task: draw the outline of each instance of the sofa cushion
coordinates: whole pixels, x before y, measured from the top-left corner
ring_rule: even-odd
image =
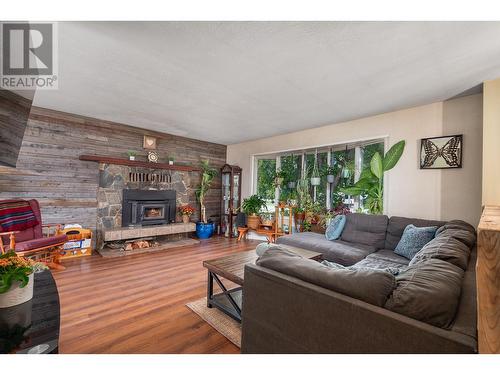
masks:
[[[385,240],[385,246],[382,248],[393,250],[395,249],[400,240],[405,228],[410,224],[412,224],[417,227],[426,227],[435,226],[440,227],[446,223],[441,221],[419,219],[413,218],[409,218],[396,216],[392,216],[388,222],[386,239]]]
[[[423,262],[412,265],[396,276],[396,287],[384,306],[390,310],[441,328],[449,328],[454,319],[459,301],[464,271],[455,265],[439,259],[429,259]]]
[[[476,232],[474,227],[469,224],[462,221],[457,220],[453,220],[445,224],[439,228],[436,232],[436,237],[439,237],[443,235],[450,236],[455,238],[471,248],[475,245],[476,241]]]
[[[340,240],[328,241],[323,234],[308,232],[302,232],[280,237],[276,243],[305,249],[322,253],[324,259],[338,263],[339,263],[345,266],[350,266],[363,259],[369,254],[375,252],[376,248],[369,246],[360,244],[345,242]]]
[[[334,268],[326,266],[313,260],[303,258],[295,254],[284,249],[271,248],[264,253],[256,262],[257,265],[277,271],[282,273],[342,294],[379,306],[383,306],[395,286],[395,281],[394,277],[391,273],[378,270],[368,269]]]
[[[443,231],[440,236],[435,238],[423,247],[414,257],[410,262],[410,266],[416,264],[420,263],[428,259],[439,259],[451,263],[465,271],[466,270],[470,253],[470,248],[462,242],[455,238],[444,234],[448,231]]]
[[[415,255],[419,251],[429,242],[434,238],[437,227],[416,227],[412,224],[409,224],[405,229],[401,238],[399,242],[394,251],[395,254],[403,256],[411,260]]]
[[[346,215],[346,223],[340,239],[343,241],[375,247],[377,249],[384,248],[388,219],[387,215],[372,215],[354,213]]]
[[[378,259],[401,265],[406,266],[409,264],[409,260],[406,258],[397,254],[395,254],[393,250],[385,249],[381,249],[374,253],[369,255],[369,257]]]
[[[362,267],[385,270],[389,270],[391,273],[396,274],[406,269],[408,265],[408,259],[407,259],[396,254],[391,250],[381,250],[369,255],[364,259],[355,264],[353,267]]]
[[[338,215],[334,218],[333,218],[327,227],[325,232],[325,236],[327,240],[338,240],[341,235],[345,225],[346,221],[346,216],[344,215]]]
[[[63,235],[59,235],[50,237],[44,237],[30,240],[22,242],[16,243],[15,248],[15,252],[22,252],[35,249],[41,248],[43,247],[56,245],[67,241],[67,237],[64,233]]]

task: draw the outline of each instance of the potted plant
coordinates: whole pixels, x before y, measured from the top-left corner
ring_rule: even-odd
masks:
[[[284,170],[278,169],[275,174],[275,185],[278,187],[282,185],[284,179],[286,174]]]
[[[173,165],[175,160],[175,157],[171,155],[169,155],[167,159],[168,160],[168,164],[171,165]]]
[[[196,231],[198,238],[203,239],[209,238],[213,235],[214,229],[214,223],[208,223],[206,216],[205,197],[210,189],[214,179],[218,174],[217,170],[211,167],[208,160],[202,160],[201,163],[201,179],[200,184],[196,190],[196,196],[201,208],[200,212],[201,220],[196,223]]]
[[[243,200],[242,206],[241,207],[243,211],[247,216],[247,225],[250,229],[254,229],[254,230],[258,229],[260,222],[260,218],[258,215],[261,210],[266,204],[265,200],[261,197],[259,195],[255,194]]]
[[[396,165],[403,153],[405,146],[405,141],[402,140],[391,147],[384,156],[380,155],[377,151],[373,156],[370,162],[370,167],[362,171],[359,180],[353,185],[339,190],[345,194],[355,196],[362,196],[366,198],[366,201],[369,212],[373,214],[381,214],[383,211],[383,176],[385,172],[391,169]]]
[[[14,252],[9,252],[0,256],[0,308],[5,308],[21,304],[32,299],[33,295],[34,272],[38,270],[47,268],[41,264],[19,256]]]
[[[335,182],[336,168],[333,166],[327,166],[325,172],[326,178],[328,183],[333,183]]]
[[[281,189],[280,187],[279,192],[279,206],[282,207],[286,205],[289,197],[290,192],[286,189]]]
[[[316,152],[314,161],[314,165],[312,171],[311,178],[310,178],[312,187],[313,186],[316,186],[320,185],[321,181],[321,179],[318,166],[317,156],[317,152]]]
[[[195,208],[189,205],[183,205],[178,208],[178,212],[182,215],[182,222],[186,224],[190,222],[190,216],[194,214],[195,210]]]
[[[129,160],[134,161],[137,154],[135,151],[129,150],[127,153],[127,154],[129,158]]]

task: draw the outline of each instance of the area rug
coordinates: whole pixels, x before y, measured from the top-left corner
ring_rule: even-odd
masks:
[[[198,300],[191,302],[185,305],[189,308],[220,333],[238,347],[241,348],[241,324],[237,322],[216,308],[208,308],[206,304],[206,297],[205,297]]]

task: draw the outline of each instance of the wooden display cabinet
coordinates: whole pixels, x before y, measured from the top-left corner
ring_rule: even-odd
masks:
[[[241,185],[242,169],[238,166],[226,164],[221,168],[222,190],[221,213],[221,234],[224,234],[228,237],[237,237],[238,235],[235,220],[237,214],[240,210],[241,202]]]

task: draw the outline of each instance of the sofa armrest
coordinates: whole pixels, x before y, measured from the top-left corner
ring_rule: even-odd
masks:
[[[473,353],[477,351],[477,341],[469,336],[435,327],[430,325],[364,302],[251,263],[245,267],[243,298],[242,339],[242,353]]]

